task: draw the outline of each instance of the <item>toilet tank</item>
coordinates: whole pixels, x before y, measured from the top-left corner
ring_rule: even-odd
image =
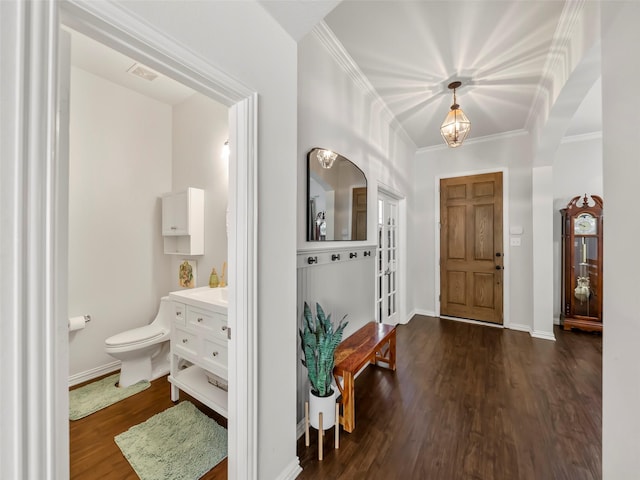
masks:
[[[170,329],[173,312],[173,303],[169,296],[162,296],[161,299],[159,308],[156,317],[151,324],[163,326]]]

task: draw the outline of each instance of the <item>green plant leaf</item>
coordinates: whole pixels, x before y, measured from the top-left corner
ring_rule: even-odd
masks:
[[[312,391],[316,396],[325,397],[331,395],[335,350],[342,339],[344,329],[349,322],[344,322],[346,314],[335,329],[331,321],[331,313],[327,316],[319,303],[316,303],[316,316],[314,320],[309,305],[305,301],[304,306],[304,329],[299,330],[301,345],[304,355],[302,363],[307,369]]]

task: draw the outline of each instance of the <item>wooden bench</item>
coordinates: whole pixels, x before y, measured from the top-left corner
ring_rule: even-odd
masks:
[[[339,422],[343,425],[344,430],[350,433],[355,429],[355,408],[354,375],[369,364],[386,363],[389,369],[395,371],[396,365],[396,327],[392,325],[382,324],[375,322],[369,322],[339,344],[335,352],[333,374],[341,394],[342,414],[339,418]]]

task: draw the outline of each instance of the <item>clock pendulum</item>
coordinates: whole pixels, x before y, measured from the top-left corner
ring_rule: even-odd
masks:
[[[591,293],[590,288],[590,280],[587,265],[588,267],[587,258],[587,247],[586,242],[584,237],[582,237],[582,262],[578,265],[580,265],[580,274],[577,278],[577,285],[574,291],[575,296],[582,304],[589,299]]]

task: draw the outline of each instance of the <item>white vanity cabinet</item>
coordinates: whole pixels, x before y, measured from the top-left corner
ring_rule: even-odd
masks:
[[[162,233],[164,241],[164,254],[204,255],[204,190],[195,188],[188,188],[184,191],[167,194],[162,196]]]
[[[226,288],[200,288],[171,292],[170,297],[173,302],[174,314],[171,333],[171,367],[169,379],[171,386],[171,399],[176,402],[179,398],[179,391],[182,390],[227,418],[227,393],[226,388],[228,377],[228,334]]]

